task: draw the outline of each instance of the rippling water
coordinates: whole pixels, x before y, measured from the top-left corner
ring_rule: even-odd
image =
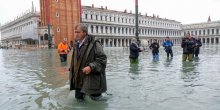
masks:
[[[108,99],[107,101],[99,102],[95,102],[87,97],[85,102],[77,102],[74,97],[74,91],[69,92],[68,78],[68,74],[67,70],[70,62],[66,64],[61,64],[56,50],[0,50],[0,73],[1,77],[0,82],[0,110],[23,109],[28,109],[79,110],[159,110],[220,110],[220,62],[219,45],[205,45],[201,50],[200,58],[193,62],[182,62],[181,60],[182,54],[180,46],[174,47],[174,59],[167,59],[165,53],[161,48],[159,61],[153,61],[150,52],[141,52],[138,65],[130,64],[128,59],[129,53],[128,49],[116,48],[106,48],[105,51],[108,56],[107,73],[108,93],[113,95],[105,95]]]

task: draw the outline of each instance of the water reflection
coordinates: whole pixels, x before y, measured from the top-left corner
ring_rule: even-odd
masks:
[[[95,102],[91,100],[87,97],[85,102],[81,103],[76,101],[74,97],[74,91],[69,91],[68,70],[70,62],[70,54],[68,57],[68,63],[60,63],[58,54],[56,50],[38,50],[34,51],[30,50],[0,50],[0,73],[1,77],[0,84],[0,110],[21,109],[48,110],[52,109],[57,110],[146,110],[146,108],[149,110],[184,110],[188,109],[197,110],[217,110],[220,108],[219,104],[220,98],[220,85],[219,81],[220,77],[219,73],[220,59],[218,52],[219,45],[204,45],[201,49],[200,58],[191,62],[181,62],[182,51],[178,47],[173,48],[175,55],[173,59],[167,59],[165,51],[160,50],[160,61],[152,61],[152,56],[151,52],[142,52],[140,55],[138,64],[130,64],[129,57],[129,49],[111,48],[104,48],[108,58],[106,71],[108,83],[108,93],[113,94],[107,101]]]
[[[139,63],[130,63],[129,73],[135,74],[139,74],[140,73],[139,70],[140,72],[139,67]]]

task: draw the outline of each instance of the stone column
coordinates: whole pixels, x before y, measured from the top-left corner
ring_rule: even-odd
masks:
[[[127,38],[126,40],[126,47],[128,47],[129,46],[129,42]]]
[[[117,38],[116,41],[116,47],[119,47],[118,43],[119,43]]]
[[[91,25],[88,25],[88,32],[90,35],[91,31]]]
[[[110,25],[108,28],[108,34],[110,34]]]
[[[103,34],[106,34],[106,26],[103,25]]]
[[[108,44],[109,48],[111,46],[110,43],[111,45],[110,40],[112,39],[108,39]]]
[[[106,47],[106,40],[107,39],[103,38],[103,47]]]
[[[101,34],[101,26],[99,24],[98,29],[98,34]]]

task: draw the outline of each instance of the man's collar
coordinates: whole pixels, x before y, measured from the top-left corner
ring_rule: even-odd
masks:
[[[79,43],[79,47],[81,47],[87,38],[89,36],[85,36],[83,40],[81,42],[77,41]]]

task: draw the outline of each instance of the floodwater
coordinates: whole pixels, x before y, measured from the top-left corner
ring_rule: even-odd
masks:
[[[108,57],[108,62],[106,71],[107,77],[108,93],[103,95],[108,100],[95,102],[88,97],[87,96],[85,102],[79,102],[74,99],[74,91],[69,91],[68,72],[69,60],[67,64],[61,64],[56,50],[15,50],[11,49],[7,50],[0,50],[0,110],[31,110],[101,110],[219,110],[220,108],[220,60],[220,45],[208,45],[204,45],[201,49],[200,59],[198,59],[192,62],[182,62],[181,60],[182,54],[180,46],[173,47],[174,55],[174,59],[167,59],[164,51],[161,47],[159,61],[153,61],[149,50],[141,53],[139,59],[139,64],[130,64],[128,59],[129,53],[128,49],[116,48],[105,48],[105,51]]]

